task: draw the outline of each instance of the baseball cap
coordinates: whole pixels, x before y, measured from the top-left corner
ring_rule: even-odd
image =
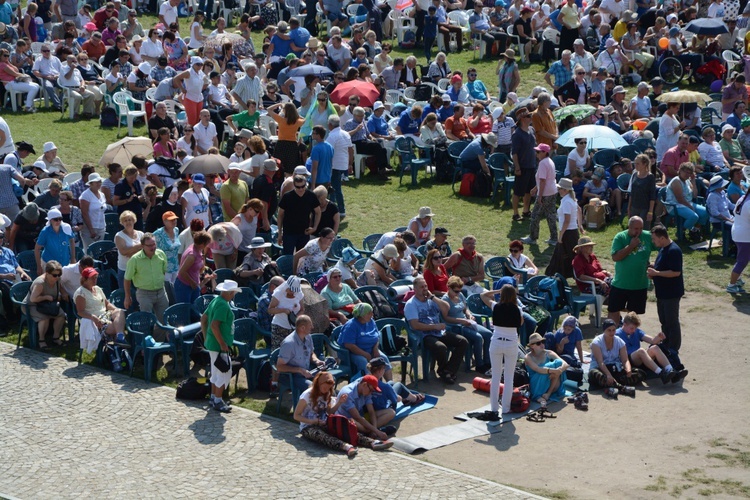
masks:
[[[362,377],[361,382],[366,384],[375,392],[379,393],[382,391],[379,387],[377,378],[372,375],[364,375],[366,376]]]
[[[193,174],[192,179],[193,183],[200,183],[205,185],[206,183],[205,177],[203,173],[198,173],[194,175]]]
[[[447,229],[448,228],[442,227],[437,227],[435,230],[435,234],[442,234],[446,236],[450,236],[450,234]]]
[[[442,97],[442,101],[445,102],[451,102],[451,99],[449,95],[447,94],[443,94]]]
[[[169,220],[176,220],[180,218],[172,211],[166,211],[162,216],[162,220],[164,221]]]
[[[88,279],[92,277],[98,276],[99,272],[93,267],[89,267],[85,269],[81,272],[81,276],[86,279]]]

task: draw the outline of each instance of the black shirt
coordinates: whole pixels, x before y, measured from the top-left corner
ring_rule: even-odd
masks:
[[[47,220],[47,211],[40,208],[39,211],[39,216],[35,224],[29,221],[20,213],[15,217],[14,224],[19,226],[15,237],[15,245],[17,249],[20,242],[25,249],[33,249],[35,245],[35,241],[46,224]]]
[[[285,210],[285,215],[283,221],[283,232],[287,234],[303,234],[311,225],[311,216],[314,212],[315,208],[321,205],[313,192],[309,190],[305,190],[304,194],[300,197],[294,190],[284,194],[279,203],[279,208]]]
[[[674,278],[656,277],[653,278],[655,293],[657,299],[670,299],[681,298],[684,294],[684,283],[682,271],[683,256],[680,248],[675,242],[671,242],[669,245],[659,250],[654,264],[654,268],[659,271],[676,271],[681,273],[680,276]]]
[[[170,136],[175,128],[174,122],[171,117],[167,116],[163,119],[154,114],[148,121],[148,126],[149,130],[158,130],[163,127],[170,129]]]
[[[492,311],[493,325],[503,327],[518,327],[522,325],[521,321],[522,317],[521,312],[516,303],[496,303]]]
[[[334,219],[335,215],[339,213],[339,209],[338,209],[336,204],[329,202],[325,210],[321,210],[321,216],[319,224],[317,230],[314,234],[314,236],[319,237],[322,229],[327,227],[333,229],[334,227]]]
[[[251,197],[260,199],[263,202],[268,205],[268,213],[267,213],[269,221],[272,219],[276,212],[278,204],[278,196],[277,191],[272,179],[269,180],[267,175],[263,174],[258,176],[253,182],[252,187]],[[259,230],[262,230],[262,217],[258,217]]]
[[[136,229],[142,229],[143,213],[142,206],[137,197],[141,195],[140,183],[136,181],[134,184],[134,188],[130,186],[125,179],[123,179],[115,185],[113,196],[117,196],[120,200],[127,199],[132,195],[137,196],[133,200],[117,207],[118,214],[122,214],[124,211],[129,210],[136,214],[137,219]]]
[[[177,205],[178,204],[172,205],[165,200],[153,207],[147,218],[144,231],[154,233],[158,228],[163,227],[162,215],[168,211],[172,211],[178,217],[177,224],[177,232],[182,231],[185,227],[182,213],[183,213],[181,206]]]

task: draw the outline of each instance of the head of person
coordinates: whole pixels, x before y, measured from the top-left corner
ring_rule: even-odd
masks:
[[[574,248],[574,252],[587,256],[592,254],[596,243],[588,236],[583,236],[579,238],[578,243]]]
[[[499,303],[504,304],[517,304],[517,290],[512,284],[506,284],[501,287],[500,292]]]
[[[439,250],[435,249],[431,249],[428,253],[425,259],[425,268],[433,272],[442,264],[443,257]]]
[[[689,178],[694,176],[695,170],[694,166],[691,162],[686,162],[681,164],[678,171],[678,175],[683,181]]]
[[[627,335],[632,335],[641,324],[641,321],[637,313],[630,311],[624,315],[622,329]]]
[[[429,289],[425,280],[421,277],[416,277],[413,282],[413,289],[418,300],[425,301],[429,295]]]
[[[732,166],[729,171],[728,178],[730,182],[739,185],[744,178],[743,171],[742,167]]]
[[[549,157],[551,149],[549,145],[543,143],[539,143],[534,149],[536,153],[537,160],[540,161],[544,159]]]
[[[302,315],[297,316],[295,323],[295,328],[296,332],[299,336],[303,338],[312,333],[313,323],[310,317],[306,315],[302,314]]]
[[[333,389],[335,385],[335,380],[332,374],[327,371],[319,371],[314,378],[311,387],[311,401],[318,401],[322,399],[327,403],[330,401],[334,393]]]
[[[92,266],[82,267],[79,262],[79,267],[81,272],[80,285],[89,290],[93,290],[96,285],[99,273],[93,266],[93,258],[92,261]]]
[[[145,255],[150,258],[155,254],[157,247],[154,236],[151,232],[145,232],[141,238],[141,244]]]
[[[540,353],[540,352],[545,350],[545,344],[544,339],[541,334],[537,333],[533,333],[529,338],[527,346],[534,354]]]
[[[721,130],[722,138],[727,141],[731,143],[733,136],[735,132],[735,128],[733,126],[729,124],[724,124]]]
[[[412,106],[410,115],[412,119],[420,119],[423,111],[423,108],[419,105],[416,105]]]
[[[451,276],[447,282],[447,287],[450,293],[454,295],[460,294],[463,288],[464,284],[461,278],[457,276]]]
[[[523,243],[519,240],[514,240],[510,242],[509,246],[509,250],[512,255],[517,258],[519,256],[523,253],[524,247]]]
[[[666,228],[662,224],[657,224],[651,228],[651,238],[654,245],[658,248],[663,248],[667,246],[671,243],[671,240],[668,233]]]
[[[210,114],[209,110],[205,109],[202,109],[199,114],[199,117],[201,122],[204,126],[209,124],[210,120]]]
[[[570,196],[575,199],[575,193],[573,187],[572,180],[568,178],[561,178],[557,185],[558,190],[558,194],[559,194],[561,198],[565,196]]]
[[[463,249],[469,252],[473,252],[475,250],[477,241],[476,237],[472,235],[468,235],[462,238],[462,245]]]
[[[137,220],[135,213],[129,210],[125,210],[120,214],[119,219],[120,224],[127,230],[132,230]]]
[[[714,142],[716,137],[716,134],[714,129],[709,127],[705,128],[702,132],[702,137],[704,141],[710,144]]]

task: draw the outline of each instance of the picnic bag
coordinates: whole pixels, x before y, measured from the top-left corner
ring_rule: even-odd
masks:
[[[472,187],[474,183],[475,177],[475,173],[464,173],[461,178],[461,181],[459,191],[459,195],[468,197],[472,195]]]
[[[184,380],[179,383],[176,390],[176,399],[187,400],[203,400],[209,395],[209,387],[207,383],[200,383],[195,377],[191,377]]]
[[[101,111],[100,118],[100,127],[112,127],[117,126],[118,122],[118,117],[117,113],[115,109],[111,107],[106,107]]]
[[[354,446],[358,446],[358,433],[356,425],[349,419],[342,415],[333,414],[328,416],[326,425],[328,434]]]
[[[561,309],[564,305],[564,291],[562,283],[555,277],[548,277],[542,279],[539,283],[538,288],[539,294],[543,301],[542,306],[548,311],[555,311]]]

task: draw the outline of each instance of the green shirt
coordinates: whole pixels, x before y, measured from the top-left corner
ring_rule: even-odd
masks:
[[[260,114],[257,110],[254,114],[250,115],[248,111],[242,111],[242,112],[232,115],[232,120],[235,126],[239,129],[244,128],[249,129],[253,129],[258,121],[260,116]]]
[[[220,189],[220,196],[222,201],[227,200],[228,199],[233,210],[238,213],[249,196],[249,190],[246,182],[242,180],[238,180],[236,184],[229,181],[223,183]],[[224,221],[227,222],[231,220],[231,218],[224,215]]]
[[[153,258],[148,258],[142,250],[133,255],[128,262],[125,275],[125,279],[131,281],[136,288],[149,291],[154,291],[163,289],[167,267],[167,258],[165,253],[160,249],[156,249]]]
[[[220,332],[225,344],[229,347],[233,346],[234,330],[234,315],[227,300],[220,295],[211,301],[205,312],[207,319],[207,329],[204,346],[207,350],[215,352],[220,352],[221,348],[215,336],[211,326],[214,321],[220,322]]]
[[[615,275],[611,285],[624,290],[638,290],[647,289],[649,285],[649,280],[647,274],[647,269],[650,259],[650,254],[655,248],[653,245],[650,232],[646,231],[642,231],[640,238],[640,244],[632,253],[622,260],[615,262]],[[619,233],[614,237],[611,250],[612,255],[627,247],[631,240],[627,230]]]
[[[742,159],[742,152],[741,147],[738,141],[736,140],[727,141],[726,139],[723,139],[719,142],[722,152],[729,151],[729,157],[736,160]]]

